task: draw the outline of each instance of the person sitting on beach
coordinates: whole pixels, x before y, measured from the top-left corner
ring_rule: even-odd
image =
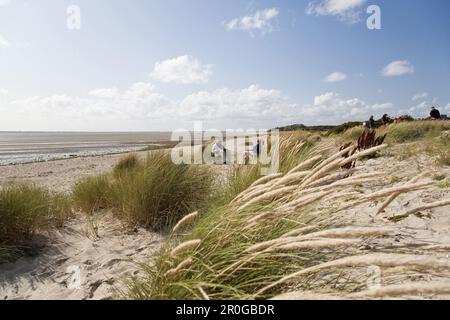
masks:
[[[231,152],[225,148],[221,141],[215,141],[215,139],[211,150],[212,156],[215,160],[216,165],[217,164],[227,164],[227,159],[231,159]]]
[[[223,145],[221,141],[216,141],[215,137],[214,139],[213,137],[213,143],[211,151],[211,155],[214,157],[215,161],[216,164],[220,164],[224,161],[222,161],[224,158],[224,152],[225,150]]]
[[[441,119],[441,115],[439,111],[439,110],[434,107],[432,107],[431,110],[430,115],[431,119],[437,120]]]

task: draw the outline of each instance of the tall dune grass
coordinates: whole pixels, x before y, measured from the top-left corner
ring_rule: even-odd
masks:
[[[202,206],[211,196],[213,177],[211,172],[207,167],[199,166],[177,165],[173,163],[168,153],[161,151],[154,151],[144,160],[140,160],[134,155],[128,156],[119,162],[112,174],[86,178],[80,181],[74,189],[74,204],[83,211],[90,214],[103,209],[112,210],[114,214],[132,226],[140,225],[153,230],[162,231],[177,223],[183,216]]]
[[[97,176],[87,177],[80,180],[73,188],[73,201],[75,208],[90,215],[100,210],[109,208],[111,205],[111,178],[107,175],[101,175]]]
[[[127,174],[121,176],[113,182],[112,188],[114,212],[120,217],[130,222],[143,225],[154,230],[160,230],[175,224],[185,215],[202,206],[211,193],[212,175],[209,169],[201,166],[177,165],[172,162],[169,154],[162,152],[156,152],[149,155],[142,165]]]
[[[130,171],[134,170],[138,166],[140,162],[139,161],[138,155],[135,153],[131,153],[121,158],[118,163],[114,166],[113,172],[116,176],[120,176],[121,174],[125,174]]]
[[[71,214],[71,205],[69,197],[63,194],[52,194],[46,189],[34,185],[22,184],[17,185],[8,185],[0,187],[0,257],[3,252],[3,261],[13,253],[27,247],[29,243],[37,234],[45,232],[54,227],[62,227],[65,223]]]
[[[368,247],[377,237],[389,237],[393,235],[391,229],[362,226],[345,227],[340,218],[346,211],[367,203],[381,200],[393,195],[427,188],[431,183],[412,183],[394,188],[386,188],[370,193],[353,192],[354,188],[362,184],[379,181],[379,174],[341,174],[346,163],[387,147],[385,145],[358,153],[351,158],[345,159],[339,153],[325,156],[329,147],[315,147],[301,162],[289,158],[290,168],[286,174],[259,178],[238,194],[227,204],[210,207],[202,213],[189,233],[179,236],[173,235],[163,247],[153,266],[144,266],[147,276],[142,279],[129,279],[126,297],[133,299],[222,299],[265,299],[291,292],[312,291],[330,296],[339,293],[353,293],[365,290],[367,278],[364,268],[377,263],[386,269],[399,267],[401,263],[407,261],[406,267],[417,270],[432,269],[435,275],[445,277],[450,270],[450,263],[431,257],[416,255],[389,256],[390,249],[381,247],[376,250],[387,252],[385,256],[365,256],[363,248]],[[292,141],[284,145],[282,152],[298,159],[298,154],[289,153],[298,142]],[[399,281],[396,277],[385,276],[387,283]]]

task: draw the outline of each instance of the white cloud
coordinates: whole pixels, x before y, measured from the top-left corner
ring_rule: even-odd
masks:
[[[274,119],[286,116],[289,108],[287,100],[282,95],[280,91],[271,89],[264,89],[257,85],[252,85],[247,88],[240,90],[232,90],[225,88],[217,90],[211,92],[203,91],[191,94],[181,101],[179,110],[180,116],[184,116],[197,119],[224,119],[243,118],[259,120],[264,119]]]
[[[249,15],[239,18],[232,19],[231,21],[224,23],[228,31],[236,30],[240,30],[249,31],[252,36],[254,31],[259,31],[261,35],[264,35],[273,32],[274,28],[273,23],[275,19],[279,16],[279,10],[276,8],[267,8],[269,9],[260,10],[251,15]]]
[[[118,89],[116,88],[100,88],[102,89],[97,89],[91,90],[88,94],[93,97],[104,98],[113,98],[117,97],[118,93]]]
[[[363,120],[372,115],[380,115],[395,107],[392,103],[388,102],[379,104],[369,104],[358,98],[345,99],[341,98],[339,94],[331,92],[315,97],[313,105],[305,109],[304,114],[305,118],[316,123],[340,123],[351,120]]]
[[[361,7],[367,0],[317,0],[309,3],[306,11],[308,15],[325,16],[336,16],[340,20],[351,24],[356,23],[360,21]]]
[[[426,99],[428,97],[428,93],[426,92],[422,92],[424,93],[418,93],[413,96],[412,99],[414,101]]]
[[[7,48],[11,45],[10,44],[1,34],[0,36],[0,48]]]
[[[450,112],[450,103],[448,103],[444,108],[445,110]]]
[[[175,58],[156,63],[153,71],[151,75],[153,79],[166,83],[189,84],[207,83],[212,73],[212,65],[204,65],[198,60],[193,57],[187,55],[183,55]]]
[[[0,89],[0,96],[3,96],[8,95],[9,91],[7,89],[1,88]]]
[[[23,113],[33,115],[57,115],[69,118],[90,118],[99,116],[119,119],[124,118],[129,119],[158,118],[165,116],[172,112],[172,103],[161,94],[155,91],[154,86],[149,83],[138,82],[133,84],[122,92],[117,91],[113,101],[111,95],[103,93],[111,93],[115,90],[103,89],[93,90],[89,92],[89,98],[65,95],[53,95],[46,97],[32,97],[24,99],[12,101],[11,104],[17,110]]]
[[[386,77],[401,76],[401,75],[410,74],[414,73],[415,69],[413,65],[408,61],[406,60],[399,61],[401,60],[397,61],[394,61],[387,65],[382,71],[382,75]]]
[[[338,82],[345,80],[347,77],[348,76],[344,73],[340,72],[334,72],[324,78],[324,81],[329,83]]]

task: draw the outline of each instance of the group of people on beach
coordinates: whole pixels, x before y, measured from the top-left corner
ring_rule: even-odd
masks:
[[[375,122],[375,120],[373,114],[365,124],[366,127],[370,130],[374,130],[377,126],[377,122],[378,122],[379,126],[386,126],[394,122],[399,123],[405,120],[406,116],[401,116],[394,119],[394,120],[390,118],[388,114],[384,114],[380,120]],[[431,109],[429,119],[432,120],[439,120],[443,119],[442,115],[441,115],[440,111],[433,106]]]
[[[232,155],[232,151],[228,149],[223,145],[222,141],[218,140],[213,136],[211,140],[212,144],[211,153],[211,157],[215,159],[215,164],[230,164],[233,158]],[[256,143],[250,150],[245,151],[244,158],[246,158],[245,162],[249,162],[249,158],[257,159],[260,155],[261,151],[261,143],[258,139]]]

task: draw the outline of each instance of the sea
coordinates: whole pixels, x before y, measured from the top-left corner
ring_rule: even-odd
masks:
[[[8,165],[47,161],[80,157],[94,156],[145,150],[151,148],[163,146],[170,143],[171,134],[166,132],[71,132],[0,132],[0,165]]]

